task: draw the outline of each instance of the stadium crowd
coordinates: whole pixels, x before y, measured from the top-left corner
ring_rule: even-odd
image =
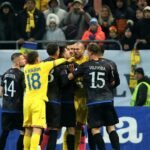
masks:
[[[95,6],[94,0],[53,0],[0,0],[0,41],[16,41],[21,44],[25,41],[35,42],[38,40],[59,41],[70,40],[118,40],[122,44],[123,50],[127,51],[132,50],[136,41],[140,41],[142,38],[142,43],[138,44],[137,48],[142,49],[150,49],[150,8],[148,0],[102,0],[102,6]],[[108,44],[104,44],[106,49],[110,49],[115,50],[120,49],[116,43],[110,43]],[[0,43],[0,49],[12,49],[16,46],[13,44]],[[43,48],[40,44],[39,48]]]

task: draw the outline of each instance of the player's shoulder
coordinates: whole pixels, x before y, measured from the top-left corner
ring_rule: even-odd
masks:
[[[89,57],[85,55],[82,57],[82,63],[84,63],[89,61]]]
[[[84,67],[82,68],[88,67],[93,64],[93,61],[91,60],[87,61],[85,61],[85,62],[79,65],[79,66]]]
[[[11,68],[7,69],[2,75],[3,76],[8,73],[10,72]]]
[[[83,58],[85,61],[89,61],[89,57],[86,55],[84,55]]]
[[[110,65],[112,66],[110,67],[116,68],[117,65],[116,64],[113,60],[105,58],[103,58],[103,60],[104,62],[109,64]]]
[[[53,61],[55,59],[51,57],[49,57],[45,59],[44,58],[43,62]]]
[[[80,65],[81,64],[88,61],[89,60],[88,56],[85,56],[85,54],[82,58],[78,59],[75,60],[76,63]]]
[[[104,61],[110,63],[115,64],[115,62],[113,60],[105,58],[103,58]]]
[[[16,68],[10,68],[3,74],[18,74],[23,72],[20,70],[21,69]]]

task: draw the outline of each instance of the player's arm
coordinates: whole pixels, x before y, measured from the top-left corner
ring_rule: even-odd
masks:
[[[0,97],[4,96],[3,95],[3,88],[4,87],[0,86]]]
[[[25,84],[25,77],[23,72],[21,80],[21,84],[25,92],[26,85]]]
[[[63,87],[69,84],[70,80],[68,78],[68,73],[66,69],[62,69],[64,70],[61,70],[60,75],[61,86]]]
[[[54,60],[54,67],[64,63],[67,62],[72,62],[76,59],[73,57],[70,58],[66,60],[65,58],[59,58],[61,59]]]
[[[72,82],[72,81],[68,79],[68,75],[69,73],[73,73],[74,71],[75,63],[68,63],[67,67],[62,67],[60,70],[60,79],[62,87],[66,86],[67,85],[71,82]]]
[[[3,86],[4,88],[3,78],[4,74],[1,78],[0,89],[0,96],[3,96]]]
[[[115,84],[114,74],[113,74],[111,66],[109,64],[108,71],[109,81],[109,85],[111,88],[115,88],[114,87],[116,83]]]
[[[44,62],[44,66],[45,68],[48,72],[54,68],[54,67],[59,65],[65,63],[67,60],[63,58],[59,58],[61,59],[56,59],[58,60]]]
[[[75,59],[73,58],[71,58],[67,60],[63,58],[58,59],[53,61],[46,62],[44,63],[46,67],[48,70],[49,71],[55,67],[60,65],[61,64],[62,64],[66,62],[71,62]]]
[[[84,64],[82,64],[78,66],[74,71],[74,72],[68,74],[68,78],[69,80],[73,80],[75,78],[82,76],[84,72]]]
[[[118,70],[116,64],[115,63],[111,65],[112,73],[114,77],[115,83],[113,87],[114,88],[116,88],[119,84],[120,86],[120,80]]]

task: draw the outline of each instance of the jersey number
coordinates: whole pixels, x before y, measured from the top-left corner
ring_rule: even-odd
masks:
[[[41,87],[40,76],[38,73],[34,73],[31,75],[27,75],[27,78],[29,90],[35,89],[34,90],[41,88],[39,87]]]
[[[5,85],[4,88],[5,93],[4,91],[4,96],[8,96],[8,92],[12,93],[11,94],[11,97],[14,97],[14,92],[15,94],[16,90],[14,90],[14,81],[12,80],[9,85],[7,81],[8,80],[4,80]]]
[[[103,88],[105,85],[105,81],[103,77],[105,76],[105,73],[103,72],[96,72],[98,73],[94,72],[92,72],[88,74],[91,75],[91,84],[90,88]],[[99,83],[99,81],[100,81],[100,82]]]
[[[49,81],[48,82],[50,83],[54,81],[54,77],[53,72],[54,74],[54,69],[50,71],[52,72],[49,73]]]

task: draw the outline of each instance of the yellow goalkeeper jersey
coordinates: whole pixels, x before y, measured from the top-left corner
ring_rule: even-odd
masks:
[[[83,83],[83,78],[80,77],[76,79],[76,86],[77,84],[75,92],[75,96],[80,97],[85,97],[85,90],[83,86],[83,85],[82,81]],[[79,65],[83,63],[88,61],[90,59],[86,56],[84,56],[80,59],[76,59],[75,62]]]

